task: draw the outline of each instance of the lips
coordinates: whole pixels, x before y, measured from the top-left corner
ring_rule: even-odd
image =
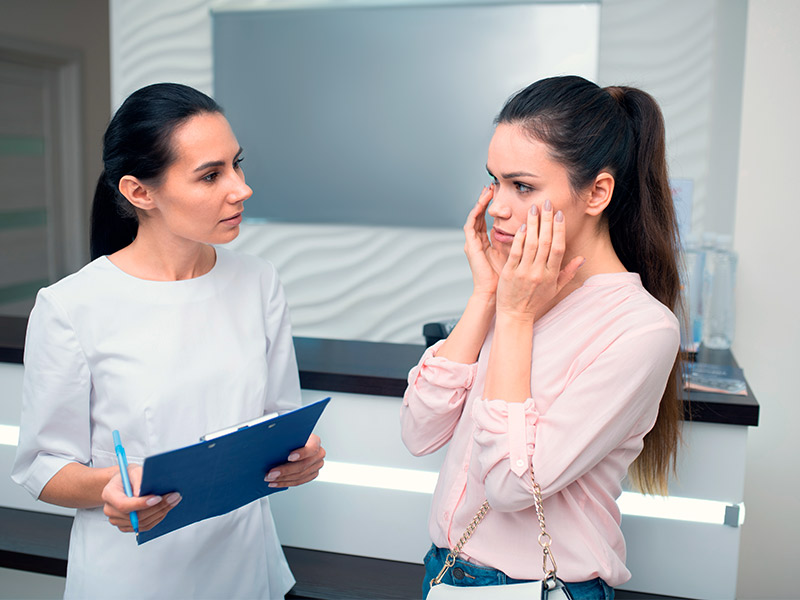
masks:
[[[222,220],[221,222],[224,223],[229,223],[240,222],[241,220],[242,214],[241,212]]]
[[[496,227],[492,227],[492,238],[496,241],[500,243],[509,243],[513,242],[514,235],[500,229]]]

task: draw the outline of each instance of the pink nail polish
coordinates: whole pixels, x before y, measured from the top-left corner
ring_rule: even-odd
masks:
[[[146,502],[147,506],[154,506],[162,501],[162,497],[160,496],[151,496]]]
[[[562,211],[559,210],[556,214],[555,217],[555,221],[561,223],[559,222],[563,222],[564,218]]]
[[[526,224],[522,224],[520,228],[519,229],[520,232],[525,232],[527,228]]]
[[[530,213],[534,216],[537,216],[539,211],[538,206],[535,204],[533,204],[530,209]]]
[[[544,203],[544,207],[543,207],[545,211],[549,211],[553,208],[549,199],[546,199]]]
[[[289,454],[288,461],[292,462],[297,461],[300,457],[301,456],[297,453],[294,453],[290,455]]]

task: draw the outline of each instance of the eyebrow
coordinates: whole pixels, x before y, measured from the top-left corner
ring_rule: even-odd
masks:
[[[532,173],[523,171],[518,171],[520,172],[515,172],[503,174],[500,176],[504,179],[512,179],[521,177],[525,177],[538,178],[538,176]],[[492,177],[495,177],[487,165],[486,168],[487,173]]]
[[[227,162],[220,160],[215,161],[210,161],[202,164],[195,169],[194,172],[198,172],[211,167],[215,167],[224,166]],[[241,146],[238,151],[234,157],[234,161],[243,153],[243,149]]]

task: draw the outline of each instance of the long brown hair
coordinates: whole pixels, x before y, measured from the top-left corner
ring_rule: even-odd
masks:
[[[664,121],[658,104],[649,94],[632,87],[601,87],[580,77],[566,76],[540,80],[519,92],[508,101],[497,118],[497,123],[520,124],[534,138],[548,145],[552,156],[567,168],[573,190],[583,190],[602,171],[610,172],[615,178],[615,186],[611,202],[603,214],[615,252],[628,271],[639,273],[645,290],[675,313],[680,302],[679,243],[676,217],[667,174]],[[681,429],[682,405],[680,395],[680,357],[678,354],[660,404],[656,423],[644,439],[644,448],[629,470],[629,476],[634,485],[644,492],[666,494],[669,475],[674,470]]]

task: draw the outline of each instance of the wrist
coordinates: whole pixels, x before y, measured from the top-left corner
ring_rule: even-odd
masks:
[[[497,326],[507,325],[513,327],[532,327],[536,319],[535,313],[514,311],[501,309],[497,309],[496,316],[496,322]]]
[[[480,291],[474,290],[468,302],[477,306],[484,307],[494,312],[496,305],[496,292]]]

